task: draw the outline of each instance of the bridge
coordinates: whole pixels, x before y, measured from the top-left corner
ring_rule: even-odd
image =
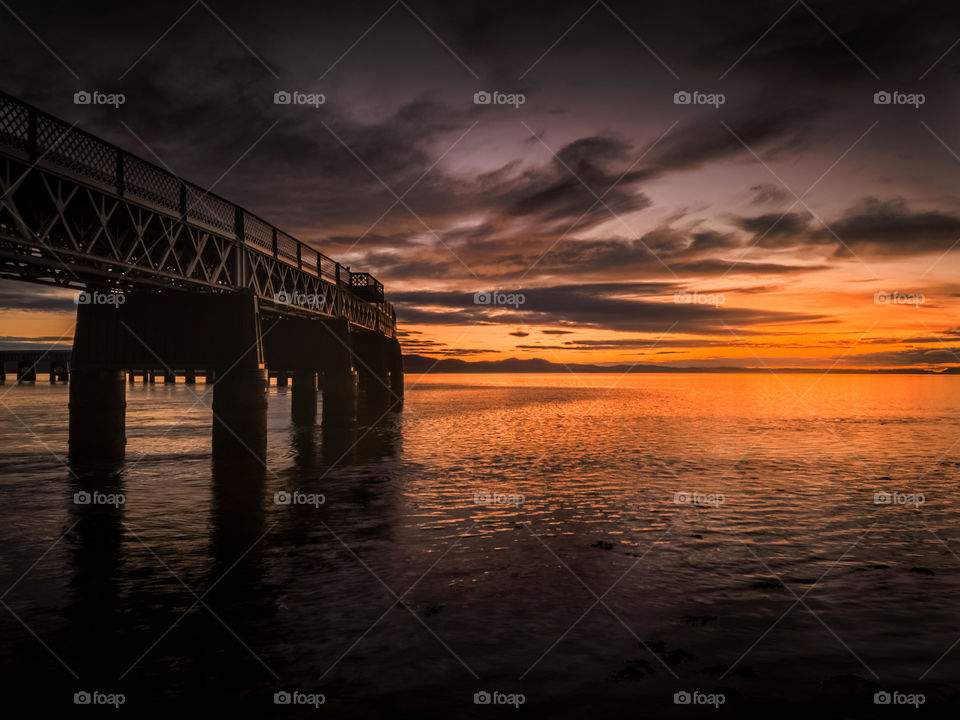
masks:
[[[0,384],[6,383],[6,372],[9,365],[13,366],[17,382],[35,382],[37,378],[37,373],[43,371],[47,372],[51,383],[68,381],[71,352],[62,350],[49,349],[44,351],[38,350],[14,351],[0,351]]]
[[[254,214],[147,161],[5,93],[0,95],[0,277],[77,290],[77,319],[71,356],[52,371],[70,382],[70,457],[93,460],[122,456],[125,443],[125,375],[162,373],[168,379],[181,370],[189,383],[200,371],[213,386],[214,425],[263,428],[269,372],[283,385],[291,378],[294,421],[311,424],[317,417],[318,393],[322,393],[323,422],[353,422],[359,408],[388,412],[403,407],[403,375],[394,308],[385,300],[383,285],[368,273],[351,271]],[[17,378],[30,381],[30,366],[18,362]]]

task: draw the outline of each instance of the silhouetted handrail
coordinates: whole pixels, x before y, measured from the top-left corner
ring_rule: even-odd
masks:
[[[383,285],[368,273],[354,273],[312,247],[294,238],[253,213],[150,162],[12,96],[0,90],[0,144],[19,152],[29,162],[54,167],[59,171],[82,178],[85,182],[228,238],[296,267],[302,271],[328,281],[368,302],[375,303],[391,324],[395,323],[395,310],[384,300]]]

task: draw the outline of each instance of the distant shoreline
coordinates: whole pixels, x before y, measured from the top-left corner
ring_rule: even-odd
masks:
[[[559,363],[538,358],[534,359],[509,358],[495,361],[468,361],[455,358],[437,358],[415,354],[403,355],[404,372],[410,374],[544,374],[564,373],[595,374],[713,374],[818,374],[851,375],[902,375],[947,376],[960,375],[960,365],[938,370],[900,368],[866,369],[819,367],[786,367],[782,368],[723,366],[712,367],[666,366],[647,364],[634,365],[630,364],[604,365],[581,363]],[[71,351],[71,346],[31,346],[27,349],[22,345],[0,349],[0,352],[30,352]]]
[[[812,368],[781,368],[725,366],[717,367],[667,367],[647,364],[635,365],[624,364],[609,366],[574,363],[558,363],[540,359],[525,360],[516,358],[494,361],[467,361],[454,358],[439,359],[420,355],[403,355],[404,372],[411,374],[535,374],[567,373],[602,374],[757,374],[765,373],[790,374],[894,375],[922,375],[927,376],[960,375],[960,367],[953,367],[940,371],[919,369],[894,368],[877,370],[826,367]]]

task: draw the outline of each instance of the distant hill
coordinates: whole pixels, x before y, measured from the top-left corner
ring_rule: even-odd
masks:
[[[769,369],[763,368],[731,366],[715,367],[684,367],[649,364],[630,365],[624,364],[607,366],[603,365],[575,363],[557,363],[542,359],[526,359],[512,358],[494,361],[469,361],[453,358],[440,359],[416,354],[403,355],[404,370],[408,373],[560,373],[564,372],[587,373],[769,373]],[[951,368],[942,372],[893,368],[868,371],[837,368],[830,370],[831,374],[960,374],[960,368]],[[777,368],[777,373],[823,373],[827,368]]]

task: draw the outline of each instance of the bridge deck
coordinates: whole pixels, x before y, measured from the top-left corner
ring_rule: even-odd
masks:
[[[147,161],[4,93],[0,93],[0,262],[0,276],[76,288],[105,288],[122,291],[141,289],[178,289],[207,292],[252,291],[259,299],[261,310],[273,314],[346,318],[350,324],[395,338],[395,311],[383,296],[383,286],[367,273],[355,273],[246,210]]]

